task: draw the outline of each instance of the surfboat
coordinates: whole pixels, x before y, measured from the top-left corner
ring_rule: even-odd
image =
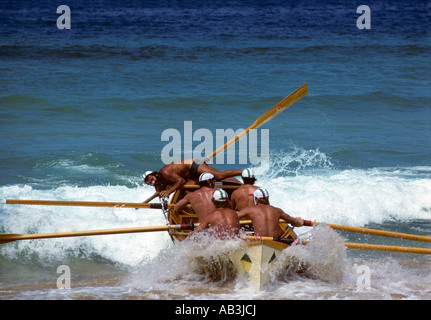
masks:
[[[279,238],[259,237],[254,237],[253,226],[250,220],[240,221],[242,231],[248,236],[243,237],[243,243],[240,249],[231,252],[226,256],[224,265],[229,265],[239,277],[243,279],[257,289],[261,289],[267,284],[270,279],[271,269],[272,264],[276,261],[281,252],[288,247],[298,238],[290,226],[285,222],[281,220],[279,224],[280,229]],[[185,211],[177,212],[172,207],[185,195],[186,189],[197,188],[200,186],[192,185],[190,186],[185,186],[174,193],[169,202],[171,209],[162,209],[167,220],[168,225],[190,225],[189,230],[180,229],[180,231],[172,229],[168,231],[173,241],[178,243],[186,239],[194,225],[198,222],[197,214]],[[229,198],[234,190],[240,187],[243,184],[235,178],[228,178],[221,182],[217,182],[215,188],[222,188],[228,193]]]

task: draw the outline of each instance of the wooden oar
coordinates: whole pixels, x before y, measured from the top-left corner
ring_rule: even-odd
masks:
[[[155,194],[143,202],[141,203],[119,202],[106,202],[84,201],[71,201],[49,200],[36,200],[14,199],[1,199],[0,204],[25,205],[36,205],[59,206],[74,206],[97,207],[107,207],[130,208],[137,208],[162,209],[162,203],[147,203],[158,195],[158,191]],[[216,185],[215,188],[233,189],[237,189],[242,185],[234,185],[220,186]],[[197,189],[201,187],[198,185],[186,185],[182,188],[193,189]],[[172,208],[176,205],[172,204],[168,204],[168,208]]]
[[[253,236],[248,235],[248,236],[240,237],[245,238],[251,240],[261,240],[274,241],[283,243],[291,245],[294,244],[306,244],[306,241],[303,240],[298,238],[299,239],[285,238],[278,237],[260,236]]]
[[[51,233],[29,234],[0,234],[0,244],[3,244],[15,241],[22,240],[47,239],[52,238],[77,237],[82,236],[110,235],[117,234],[135,233],[152,232],[168,231],[173,230],[179,231],[184,230],[191,230],[197,227],[199,223],[190,224],[185,224],[167,225],[143,227],[121,228],[111,229],[91,230],[83,231],[61,232]],[[268,237],[251,237],[254,239],[266,239],[275,240],[276,238]],[[251,223],[251,220],[244,220],[239,223],[242,224],[247,224]],[[284,242],[284,240],[292,241],[288,239],[283,239],[277,238],[280,241]]]
[[[410,247],[396,246],[381,245],[373,244],[353,243],[345,242],[345,246],[348,248],[353,249],[367,250],[384,251],[398,252],[405,253],[428,254],[431,254],[431,249],[425,248]]]
[[[224,150],[231,145],[250,132],[250,130],[259,128],[261,126],[275,117],[283,111],[305,96],[308,92],[308,84],[306,83],[303,85],[281,101],[257,119],[255,121],[252,125],[230,140],[222,146],[217,149],[212,153],[204,158],[204,161],[208,161],[218,154],[220,152]]]
[[[83,231],[61,232],[51,233],[29,234],[0,234],[0,244],[4,244],[9,242],[21,240],[43,239],[54,238],[73,237],[86,236],[105,235],[120,234],[133,233],[154,232],[174,230],[188,230],[192,228],[192,224],[179,224],[175,225],[154,226],[146,227],[122,228],[113,229],[109,229],[93,230]]]
[[[199,225],[199,223],[190,224],[163,225],[161,226],[139,227],[127,228],[107,229],[97,230],[80,231],[64,232],[50,233],[32,234],[0,234],[0,244],[4,244],[9,242],[21,240],[43,239],[54,238],[73,237],[84,236],[105,235],[120,234],[131,233],[154,232],[174,230],[178,231],[183,230],[189,230],[193,229]],[[244,220],[239,223],[242,224],[250,224],[252,220]]]
[[[49,200],[29,200],[9,199],[5,199],[1,202],[5,204],[24,205],[33,205],[56,206],[73,206],[96,207],[107,207],[130,208],[142,208],[161,209],[163,204],[159,203],[141,203],[119,202],[105,202],[83,201],[71,201]],[[169,203],[168,208],[172,208],[175,206]]]
[[[24,240],[44,239],[55,238],[104,235],[152,232],[156,232],[174,230],[188,230],[192,229],[192,224],[176,224],[177,225],[143,227],[109,229],[96,230],[80,231],[33,234],[0,234],[0,244],[4,244],[15,241]],[[345,246],[351,249],[373,250],[423,254],[431,254],[431,249],[406,247],[379,245],[372,244],[350,243],[345,242]],[[282,242],[288,244],[306,244],[306,241],[300,239],[296,239],[272,237],[265,237],[245,236],[249,239],[270,240]],[[193,226],[196,227],[198,223]]]
[[[404,253],[427,254],[431,254],[431,249],[426,248],[410,247],[397,246],[381,245],[373,244],[355,243],[345,242],[344,244],[347,248],[351,249],[370,250],[378,251],[399,252]],[[308,243],[306,240],[300,239],[282,238],[276,237],[245,236],[247,239],[267,240],[280,242],[291,245],[305,245]]]
[[[355,227],[335,224],[327,223],[328,226],[335,230],[352,232],[366,234],[381,236],[396,238],[410,240],[414,241],[431,242],[431,237],[401,233],[381,230],[364,228]],[[312,226],[320,224],[322,222],[315,222],[306,220],[305,223],[306,226]]]

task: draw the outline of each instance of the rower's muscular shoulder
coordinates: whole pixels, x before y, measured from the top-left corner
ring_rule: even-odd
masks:
[[[190,164],[185,164],[172,162],[171,164],[166,165],[160,169],[159,174],[164,178],[167,180],[172,180],[172,178],[184,177],[187,176],[190,170]]]
[[[232,194],[232,196],[237,195],[248,195],[250,190],[250,186],[248,185],[242,185],[241,187],[235,190]]]

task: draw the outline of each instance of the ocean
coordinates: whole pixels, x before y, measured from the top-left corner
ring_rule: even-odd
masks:
[[[370,10],[370,29],[358,29],[360,2],[332,1],[69,1],[64,2],[70,9],[70,29],[58,29],[58,1],[1,1],[0,8],[0,199],[25,199],[142,202],[155,192],[142,181],[143,172],[162,168],[161,152],[168,142],[161,137],[167,128],[184,135],[185,121],[192,121],[194,131],[205,128],[215,136],[218,129],[245,129],[257,118],[304,83],[308,83],[308,95],[263,126],[269,133],[269,151],[265,171],[254,163],[240,163],[238,154],[234,163],[213,163],[218,170],[256,168],[257,184],[268,188],[272,205],[308,220],[431,236],[431,130],[430,3],[426,1],[365,1]],[[269,285],[259,292],[236,279],[212,279],[197,269],[193,257],[200,256],[210,259],[211,246],[227,245],[209,242],[204,250],[191,243],[173,244],[166,232],[18,241],[0,245],[0,299],[5,300],[178,300],[427,300],[431,299],[431,257],[424,255],[345,249],[343,241],[431,248],[431,244],[335,231],[325,225],[294,229],[302,237],[315,239],[315,246],[288,249]],[[163,213],[155,209],[22,206],[1,204],[0,209],[0,233],[39,233],[165,225]],[[305,261],[312,267],[307,274],[301,274],[286,261],[293,259]],[[70,271],[70,288],[58,289],[64,268]],[[194,150],[180,150],[185,157]],[[196,149],[200,140],[194,140],[191,147]]]

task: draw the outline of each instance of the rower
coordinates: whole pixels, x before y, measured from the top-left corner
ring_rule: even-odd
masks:
[[[256,179],[254,173],[252,169],[249,168],[242,171],[242,177],[244,184],[239,188],[232,193],[231,198],[231,204],[233,209],[239,211],[244,208],[250,206],[254,206],[253,197],[253,192],[259,187],[254,185]]]
[[[209,228],[214,231],[215,236],[220,239],[231,238],[239,234],[240,226],[238,217],[235,211],[231,209],[229,200],[228,195],[226,191],[222,189],[218,189],[213,192],[212,201],[216,209],[207,215],[200,222],[199,226],[192,232],[189,234],[191,235],[195,233],[201,232],[207,228]]]
[[[195,161],[195,159],[187,159],[173,162],[164,166],[158,171],[147,171],[144,175],[144,180],[147,185],[154,186],[160,197],[169,197],[169,195],[180,188],[188,182],[194,184],[198,182],[199,175],[205,172],[212,173],[216,181],[220,181],[227,178],[241,175],[241,170],[235,170],[219,171],[209,166],[204,162]]]
[[[195,191],[188,193],[184,198],[177,202],[174,208],[175,212],[180,212],[186,208],[192,209],[196,214],[199,221],[205,217],[209,213],[216,209],[212,201],[212,197],[215,190],[214,188],[215,182],[214,175],[208,172],[203,172],[199,177],[199,182],[200,188]]]
[[[251,219],[254,227],[255,236],[261,236],[276,237],[280,236],[279,232],[279,220],[282,219],[293,226],[300,227],[304,225],[304,220],[300,218],[293,218],[282,210],[269,204],[269,194],[267,190],[263,188],[259,188],[254,191],[253,196],[254,206],[250,206],[243,209],[238,213],[238,218],[240,219],[244,218]]]

